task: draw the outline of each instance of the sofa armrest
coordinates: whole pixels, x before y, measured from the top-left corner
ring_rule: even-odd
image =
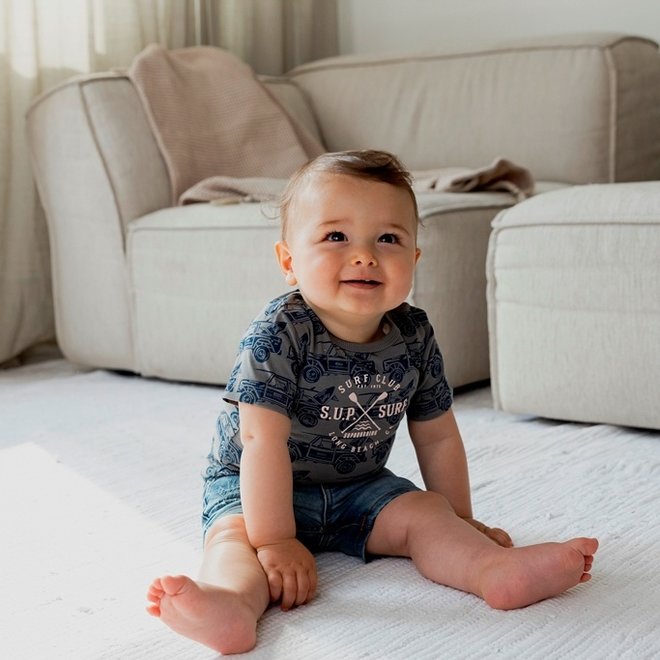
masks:
[[[36,99],[27,112],[27,134],[35,178],[47,219],[51,252],[56,329],[59,344],[66,356],[74,362],[129,369],[133,363],[128,289],[124,253],[126,227],[134,218],[169,205],[169,185],[166,169],[133,86],[127,78],[117,73],[79,77],[55,88]]]
[[[111,194],[122,234],[131,220],[169,205],[170,199],[169,181],[166,167],[136,91],[128,78],[119,72],[81,76],[70,80],[38,97],[29,108],[27,115],[27,131],[38,185],[46,211],[59,212],[68,200],[69,212],[81,209],[80,196],[72,193],[84,188],[93,190],[92,196],[105,190]]]

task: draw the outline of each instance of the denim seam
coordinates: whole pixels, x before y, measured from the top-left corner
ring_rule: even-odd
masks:
[[[328,525],[328,515],[329,498],[328,493],[325,487],[322,485],[320,486],[323,497],[323,510],[322,529],[324,534],[327,529]]]

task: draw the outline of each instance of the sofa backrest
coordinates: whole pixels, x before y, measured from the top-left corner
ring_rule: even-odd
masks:
[[[294,127],[305,145],[304,134],[306,133],[318,142],[322,143],[322,137],[320,133],[317,121],[301,89],[290,80],[283,76],[279,77],[263,76],[261,80],[272,96],[288,114],[294,122]]]
[[[288,78],[299,87],[312,107],[325,146],[331,151],[352,148],[383,148],[398,154],[411,170],[451,166],[480,167],[501,155],[529,168],[537,179],[577,183],[660,179],[660,56],[657,43],[646,39],[609,34],[592,34],[541,40],[478,52],[385,57],[355,56],[328,58],[292,70]]]

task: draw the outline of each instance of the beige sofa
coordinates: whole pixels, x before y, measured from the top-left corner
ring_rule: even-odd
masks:
[[[75,78],[37,99],[28,112],[27,125],[37,183],[47,217],[51,243],[57,338],[63,353],[74,362],[171,379],[212,383],[226,383],[241,332],[265,301],[286,289],[272,254],[279,227],[270,210],[256,204],[171,207],[166,167],[132,83],[119,72]],[[501,155],[532,170],[539,192],[572,184],[660,179],[660,57],[656,43],[640,38],[602,34],[570,36],[478,52],[387,57],[359,56],[333,58],[299,67],[285,77],[264,81],[283,107],[329,149],[382,148],[397,153],[409,168],[419,170],[450,166],[481,167]],[[514,202],[506,193],[437,193],[420,195],[422,255],[411,300],[428,310],[444,351],[449,379],[455,387],[489,377],[485,260],[492,218]]]

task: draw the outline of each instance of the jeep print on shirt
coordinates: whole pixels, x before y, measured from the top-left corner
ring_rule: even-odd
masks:
[[[250,326],[240,344],[238,356],[227,387],[209,458],[208,475],[237,474],[240,469],[240,423],[236,410],[238,401],[258,405],[286,414],[291,420],[291,433],[287,443],[295,481],[311,483],[336,483],[372,474],[383,468],[390,453],[398,425],[407,414],[412,419],[430,419],[443,413],[452,405],[452,394],[444,375],[441,355],[425,312],[405,304],[386,314],[391,329],[383,338],[370,344],[352,344],[333,337],[297,291],[274,299]]]

